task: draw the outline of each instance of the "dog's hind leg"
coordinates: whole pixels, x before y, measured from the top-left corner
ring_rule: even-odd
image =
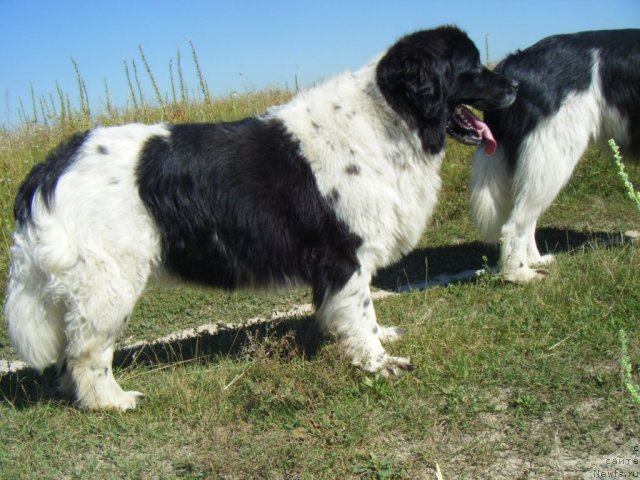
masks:
[[[67,338],[67,346],[62,366],[61,385],[72,391],[79,407],[91,409],[115,409],[123,411],[133,409],[145,398],[141,393],[134,391],[124,391],[115,380],[112,370],[113,351],[116,339],[126,325],[135,303],[143,288],[149,273],[149,267],[125,257],[117,260],[112,257],[103,256],[99,259],[86,259],[66,275],[67,295],[66,304],[68,308],[65,318],[65,331]]]
[[[414,368],[408,358],[389,356],[381,345],[381,340],[393,340],[399,338],[401,334],[401,330],[395,327],[381,327],[377,322],[372,300],[369,284],[371,276],[358,270],[351,277],[345,285],[337,291],[326,292],[324,299],[318,309],[316,315],[321,327],[324,331],[337,338],[345,353],[352,363],[370,372],[378,372],[384,376],[397,376]]]
[[[113,345],[106,339],[95,338],[86,343],[83,350],[78,355],[66,357],[66,370],[63,375],[68,375],[68,382],[74,392],[77,405],[82,408],[95,409],[115,409],[124,411],[136,408],[144,399],[144,395],[135,391],[125,391],[117,384],[112,371]]]
[[[14,347],[24,361],[34,368],[41,371],[56,362],[64,350],[66,341],[64,330],[64,309],[59,303],[55,302],[51,296],[51,292],[47,290],[47,279],[45,273],[37,267],[23,248],[23,243],[21,234],[16,234],[16,244],[12,249],[12,262],[9,277],[6,300],[4,307],[9,336]]]

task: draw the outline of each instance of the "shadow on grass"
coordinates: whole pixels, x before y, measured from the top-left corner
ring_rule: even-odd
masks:
[[[213,362],[220,356],[236,356],[251,355],[252,347],[268,339],[287,343],[283,350],[310,358],[314,357],[324,340],[317,328],[312,315],[280,320],[259,322],[248,325],[221,325],[213,332],[203,332],[166,341],[159,341],[122,347],[114,354],[114,366],[122,368],[143,365],[156,365],[183,362]],[[441,274],[484,268],[486,264],[493,265],[497,263],[499,252],[498,247],[476,242],[444,247],[419,249],[411,253],[401,261],[379,272],[373,283],[375,287],[394,291],[410,282],[424,281],[427,266],[429,277]],[[56,390],[56,373],[54,368],[47,369],[41,374],[29,367],[0,376],[0,405],[11,406],[15,408],[27,408],[37,402],[49,400],[65,400]],[[623,235],[603,232],[581,232],[552,228],[544,228],[537,231],[537,240],[541,253],[569,253],[589,248],[630,243]],[[282,345],[280,351],[273,354],[282,354]]]
[[[114,365],[123,368],[139,365],[154,365],[186,361],[211,362],[221,356],[229,357],[250,356],[256,345],[269,340],[270,345],[276,345],[280,340],[284,345],[279,345],[270,352],[276,355],[286,352],[312,359],[317,353],[324,340],[314,321],[314,316],[292,317],[281,320],[265,320],[248,325],[237,324],[221,325],[215,332],[200,332],[193,336],[187,336],[165,342],[160,341],[122,347],[114,355]]]
[[[51,367],[44,370],[41,375],[37,370],[30,368],[24,368],[14,372],[10,372],[5,374],[0,377],[0,405],[20,409],[26,408],[40,401],[59,401],[63,402],[67,401],[64,396],[60,394],[57,389],[57,372],[55,367]]]
[[[121,368],[178,363],[184,362],[211,363],[221,356],[232,357],[251,356],[260,347],[261,354],[274,355],[294,355],[312,358],[316,355],[324,339],[317,328],[312,315],[271,321],[262,321],[247,325],[231,324],[219,326],[214,332],[198,332],[192,336],[185,336],[167,341],[142,342],[138,344],[118,348],[114,354],[113,367]],[[56,401],[69,403],[69,399],[57,391],[57,368],[49,367],[41,374],[31,368],[25,368],[0,376],[0,405],[8,406],[19,409],[28,408],[39,402],[46,401]]]
[[[476,241],[443,247],[418,249],[413,251],[399,262],[384,269],[380,270],[373,282],[373,286],[387,290],[398,291],[401,287],[419,282],[424,282],[427,276],[431,278],[444,273],[449,274],[466,270],[479,270],[488,266],[496,266],[499,260],[499,246]],[[632,243],[630,239],[618,233],[604,232],[581,232],[567,229],[551,228],[541,228],[536,231],[536,240],[541,254],[573,253],[588,248],[598,248]]]

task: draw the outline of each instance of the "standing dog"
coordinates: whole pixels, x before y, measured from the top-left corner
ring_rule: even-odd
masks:
[[[74,395],[79,407],[133,409],[143,395],[122,390],[111,373],[114,344],[150,276],[160,273],[191,282],[225,288],[286,286],[299,283],[310,284],[320,326],[340,341],[349,360],[368,371],[394,376],[413,367],[406,358],[388,356],[380,341],[398,338],[397,328],[378,326],[370,294],[370,281],[377,269],[398,260],[416,245],[434,209],[441,183],[439,174],[447,131],[460,141],[478,144],[488,132],[463,104],[482,110],[505,107],[515,99],[516,82],[482,67],[476,47],[462,31],[450,26],[408,35],[363,69],[336,77],[259,116],[234,123],[148,126],[137,124],[93,130],[76,136],[30,172],[15,199],[16,228],[5,312],[11,339],[20,356],[38,370],[57,362],[62,387]]]
[[[544,272],[530,267],[547,264],[553,260],[553,255],[540,256],[534,236],[537,220],[551,204],[570,177],[578,161],[592,140],[615,138],[628,156],[640,155],[640,30],[587,32],[549,37],[527,49],[509,56],[496,67],[496,72],[513,77],[520,83],[517,100],[507,109],[486,113],[485,118],[499,145],[496,155],[492,157],[479,148],[474,157],[471,200],[474,219],[485,241],[501,243],[501,263],[504,277],[511,281],[521,283],[543,276]]]

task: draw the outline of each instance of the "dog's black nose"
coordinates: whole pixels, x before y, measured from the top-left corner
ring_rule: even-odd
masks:
[[[519,82],[515,79],[511,78],[509,78],[509,84],[510,88],[514,91],[517,91],[519,86]]]

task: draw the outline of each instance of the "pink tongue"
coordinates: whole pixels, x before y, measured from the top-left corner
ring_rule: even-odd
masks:
[[[490,156],[494,154],[497,148],[497,143],[490,129],[487,124],[483,122],[475,115],[469,110],[466,107],[462,106],[462,111],[466,119],[481,136],[483,139],[486,153]]]

